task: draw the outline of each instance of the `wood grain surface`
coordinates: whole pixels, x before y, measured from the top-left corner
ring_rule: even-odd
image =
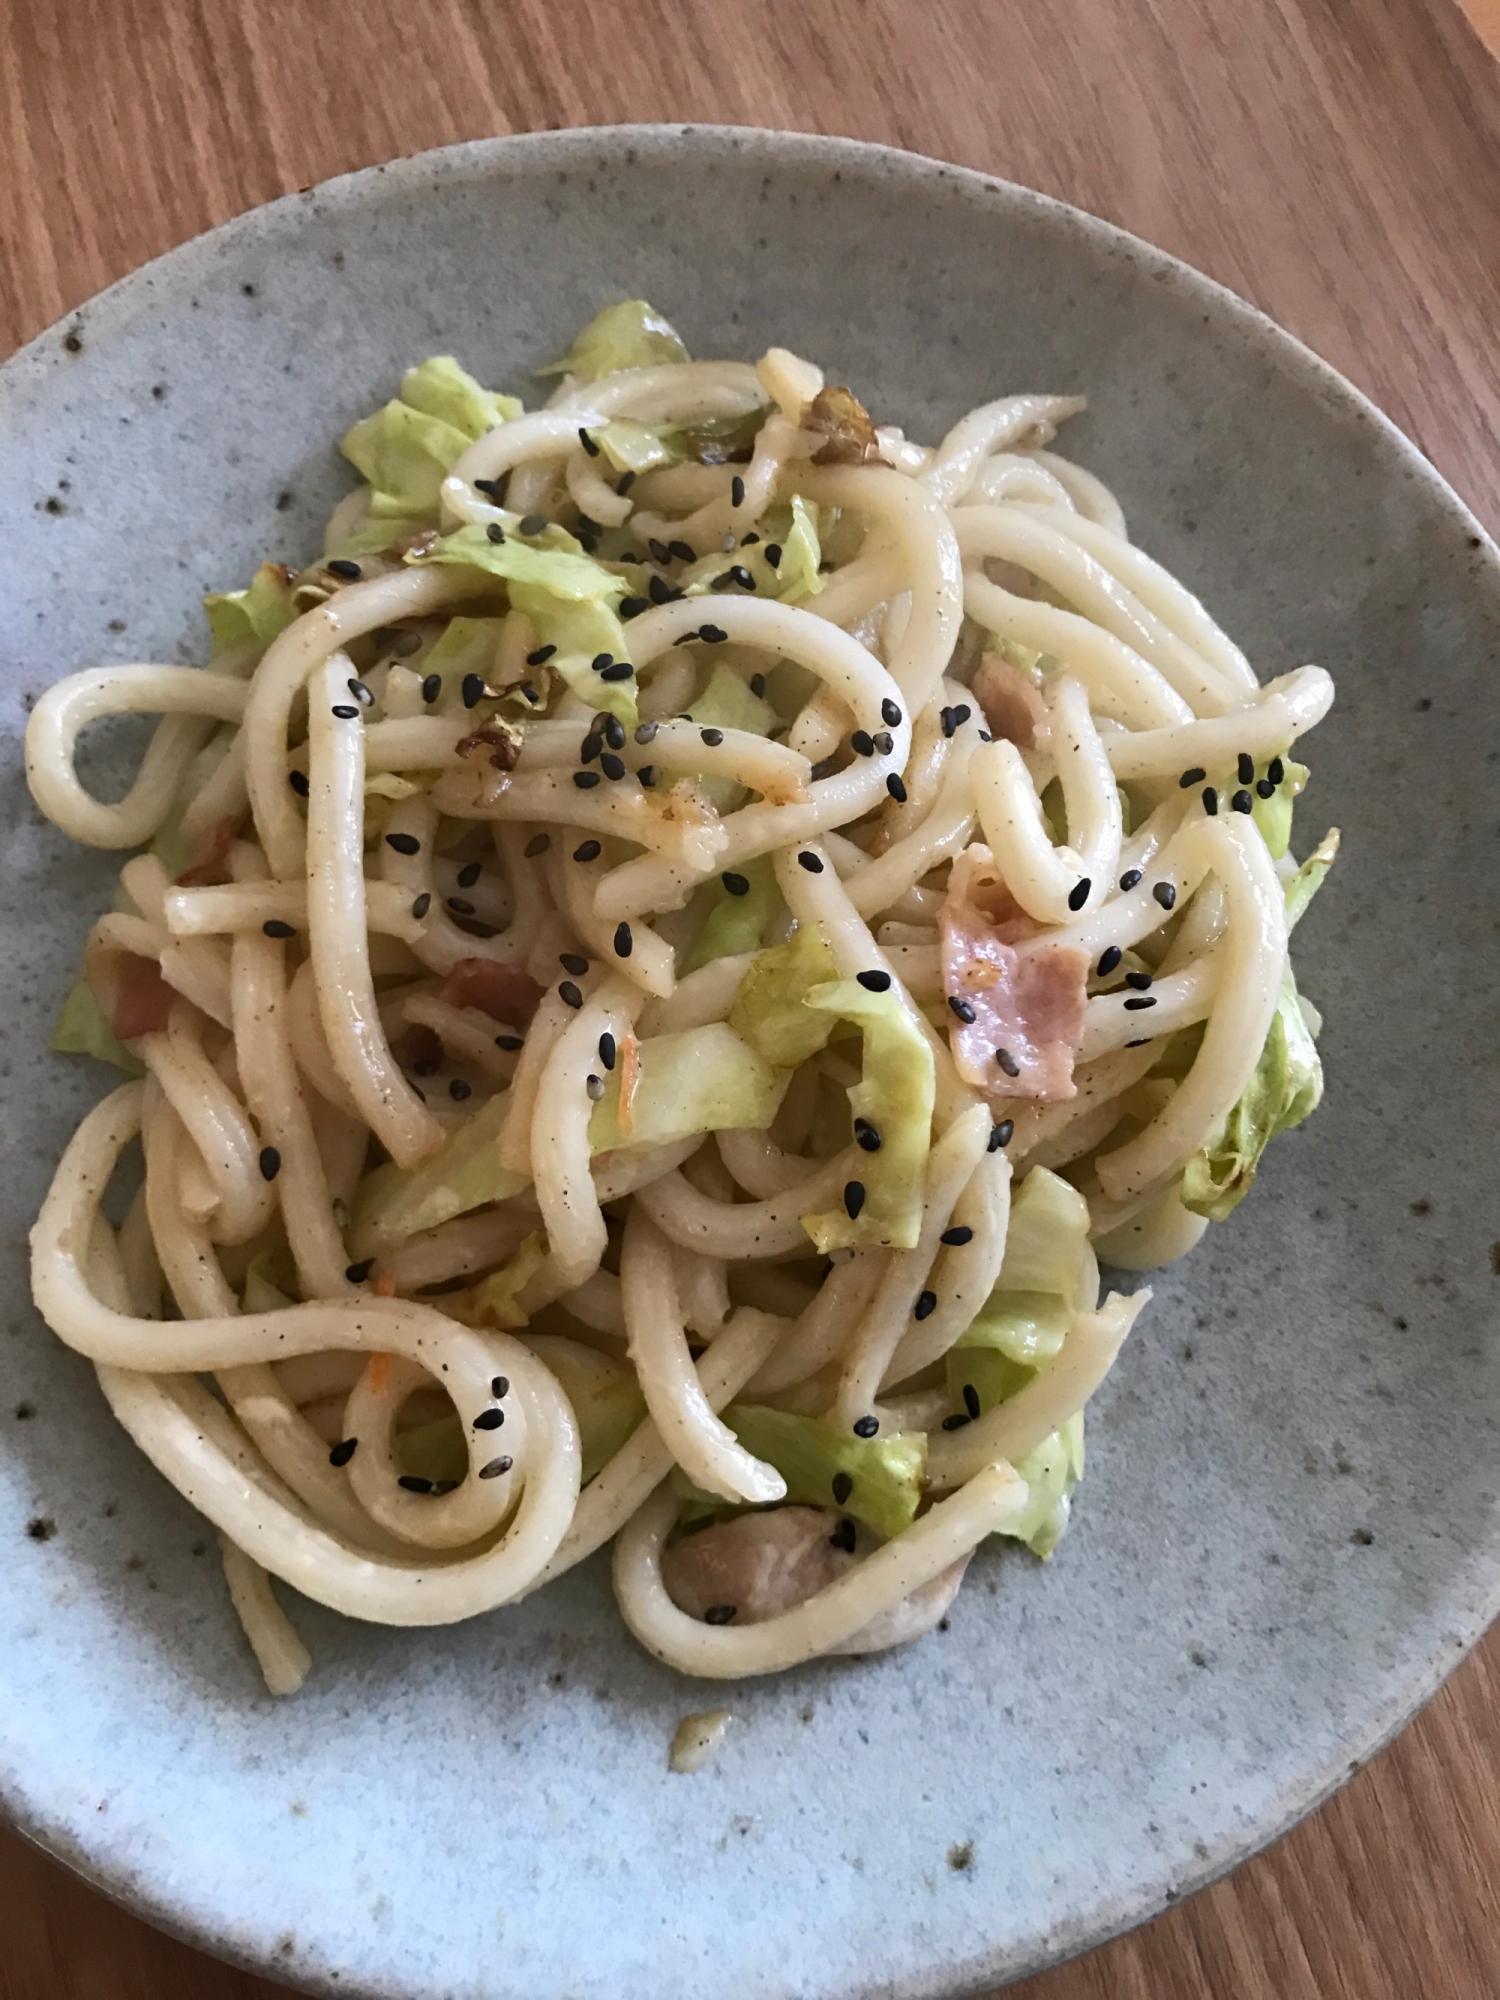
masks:
[[[1293,330],[1363,388],[1416,440],[1494,531],[1500,524],[1500,77],[1479,36],[1500,42],[1500,0],[1467,0],[1473,25],[1446,0],[811,0],[795,7],[758,0],[337,0],[73,0],[0,0],[0,355],[144,260],[252,205],[340,172],[459,139],[527,129],[656,119],[772,125],[883,140],[1026,182],[1125,225],[1226,282]],[[1020,2000],[1471,2000],[1500,1992],[1500,1629],[1401,1739],[1280,1845],[1138,1932],[1009,1991]],[[267,2000],[278,1988],[218,1965],[124,1915],[11,1836],[0,1834],[0,2000]]]

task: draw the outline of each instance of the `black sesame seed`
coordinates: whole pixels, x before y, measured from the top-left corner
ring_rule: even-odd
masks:
[[[1152,895],[1162,909],[1168,911],[1173,909],[1176,899],[1176,886],[1170,882],[1160,882],[1152,886]]]
[[[496,1407],[481,1412],[473,1421],[473,1429],[481,1431],[490,1431],[500,1428],[505,1420],[504,1412]]]
[[[640,723],[634,731],[635,740],[638,744],[646,745],[653,741],[659,732],[660,725],[658,721],[652,720]]]
[[[1207,816],[1216,816],[1219,808],[1218,795],[1216,790],[1212,787],[1205,787],[1202,796],[1202,802]]]
[[[966,1412],[971,1420],[977,1419],[980,1414],[980,1400],[976,1389],[973,1384],[964,1384],[962,1394]]]
[[[573,773],[573,782],[578,789],[591,789],[597,786],[601,781],[598,773],[590,770],[581,770]]]
[[[282,1164],[280,1152],[275,1147],[267,1146],[260,1151],[258,1163],[263,1179],[268,1182],[274,1181]]]
[[[397,1483],[403,1490],[418,1494],[431,1494],[435,1483],[426,1478],[415,1475],[401,1475]]]
[[[337,1443],[328,1454],[329,1463],[337,1468],[347,1464],[353,1456],[357,1448],[358,1440],[353,1437]]]
[[[331,712],[334,717],[342,720],[357,719],[360,711],[356,705],[346,704],[336,704],[331,707]]]
[[[900,725],[903,719],[901,709],[895,701],[889,698],[883,698],[881,706],[881,712],[883,720],[889,727],[894,728]]]
[[[588,863],[598,858],[602,850],[602,843],[596,839],[588,839],[581,843],[573,852],[572,859],[579,863]]]
[[[401,855],[414,856],[420,851],[421,844],[419,838],[413,835],[404,833],[396,833],[386,835],[386,844]]]
[[[532,668],[543,664],[555,655],[557,648],[555,644],[548,643],[538,647],[526,655],[526,664]]]
[[[1268,777],[1263,777],[1256,782],[1255,789],[1257,795],[1264,801],[1274,797],[1277,787]]]
[[[1068,895],[1068,906],[1070,910],[1076,912],[1082,909],[1087,901],[1092,887],[1091,878],[1080,878]]]
[[[482,699],[486,691],[484,677],[476,672],[464,676],[461,686],[462,699],[465,707],[471,709]]]
[[[1248,789],[1240,789],[1234,793],[1230,802],[1233,810],[1247,815],[1253,811],[1253,797]]]
[[[758,698],[762,698],[765,694],[766,680],[764,673],[757,673],[752,675],[749,684],[751,692]]]
[[[622,620],[628,620],[638,616],[649,608],[651,600],[647,596],[631,595],[620,600],[619,613]]]
[[[441,674],[434,672],[425,676],[421,685],[422,698],[425,704],[432,705],[439,699],[443,690],[443,683]]]
[[[601,727],[606,741],[610,747],[617,750],[623,747],[626,740],[626,733],[623,724],[619,718],[611,713],[602,715]]]
[[[863,1207],[866,1195],[864,1184],[856,1180],[852,1180],[845,1185],[843,1192],[843,1199],[846,1213],[851,1220],[857,1219]]]
[[[960,996],[950,995],[947,1003],[952,1013],[967,1026],[976,1020],[976,1012],[972,1005]]]
[[[631,662],[619,661],[601,670],[599,677],[602,681],[614,683],[626,680],[632,677],[634,670]]]
[[[589,1074],[585,1081],[586,1094],[591,1101],[597,1102],[603,1098],[605,1091],[605,1085],[602,1078],[595,1074]]]
[[[559,954],[559,962],[567,972],[577,977],[587,974],[589,962],[586,956],[570,952]]]
[[[940,719],[944,738],[951,738],[956,726],[954,708],[945,706],[940,713]]]
[[[510,1386],[508,1378],[503,1375],[497,1375],[492,1379],[491,1390],[492,1396],[498,1401],[503,1400],[509,1392]]]
[[[373,705],[375,697],[372,691],[361,679],[351,678],[347,683],[348,690],[357,702],[365,706]]]
[[[329,573],[346,580],[358,580],[362,574],[361,566],[356,562],[346,559],[333,559],[324,564]]]
[[[474,886],[478,881],[482,871],[482,863],[476,860],[465,865],[459,871],[456,878],[458,886],[465,888]]]
[[[589,433],[585,427],[580,426],[578,430],[579,439],[586,453],[592,457],[597,457],[601,451],[598,443]]]
[[[1186,790],[1202,783],[1206,775],[1205,768],[1196,766],[1183,771],[1179,779],[1180,788]]]
[[[1123,956],[1121,948],[1116,945],[1110,945],[1101,955],[1096,967],[1096,975],[1101,978],[1108,977],[1119,965]]]
[[[1144,879],[1141,869],[1129,869],[1120,877],[1119,884],[1120,890],[1126,892],[1134,889]]]
[[[706,624],[700,628],[699,637],[707,643],[723,643],[727,641],[728,634],[724,629],[712,624]]]
[[[854,1435],[862,1439],[867,1439],[875,1436],[879,1429],[879,1419],[873,1415],[866,1415],[855,1422],[852,1427]]]
[[[477,490],[499,505],[502,501],[505,493],[505,484],[503,480],[475,478],[472,483]]]
[[[997,1047],[994,1051],[994,1058],[1003,1073],[1010,1077],[1014,1078],[1019,1076],[1019,1065],[1014,1057],[1008,1049]]]
[[[460,1078],[450,1080],[449,1089],[450,1097],[454,1100],[460,1102],[467,1100],[472,1095],[472,1086],[466,1081]]]
[[[487,1463],[479,1470],[478,1477],[482,1479],[492,1479],[503,1475],[511,1470],[514,1462],[510,1455],[503,1455]]]
[[[815,875],[822,873],[824,864],[819,856],[808,850],[801,850],[797,855],[798,864],[807,872]]]
[[[748,878],[736,872],[727,871],[721,875],[721,881],[726,892],[735,897],[742,897],[748,894],[750,887]]]
[[[683,540],[674,540],[668,545],[669,555],[677,560],[687,563],[693,563],[696,559],[696,551]]]
[[[475,916],[475,907],[473,903],[464,898],[450,897],[447,900],[447,908],[456,915],[467,917]]]
[[[1254,760],[1250,753],[1241,751],[1238,755],[1237,762],[1237,775],[1241,786],[1248,786],[1253,782],[1255,773]]]
[[[856,1142],[862,1150],[871,1153],[878,1152],[882,1145],[881,1135],[875,1127],[862,1117],[854,1120],[854,1130]]]
[[[490,522],[486,528],[486,537],[493,544],[499,545],[505,542],[505,533],[502,525],[497,522]]]
[[[626,767],[623,761],[615,752],[603,751],[600,756],[601,769],[607,777],[613,781],[619,781],[625,777]]]
[[[270,938],[277,939],[284,939],[295,935],[294,926],[282,920],[276,919],[266,920],[262,926],[263,934]]]
[[[617,1049],[615,1037],[608,1030],[599,1037],[598,1048],[599,1057],[605,1071],[613,1071],[617,1057]]]
[[[418,920],[425,918],[431,905],[431,893],[423,891],[414,901],[412,908],[412,916]]]
[[[894,749],[893,739],[888,731],[883,731],[875,734],[873,738],[874,747],[883,755],[890,755]]]
[[[519,525],[521,533],[529,537],[539,536],[547,528],[547,521],[543,515],[532,513],[522,518]]]
[[[913,1317],[920,1321],[930,1316],[937,1306],[937,1295],[930,1290],[923,1290],[916,1299],[913,1310]]]
[[[851,746],[860,756],[873,756],[875,747],[873,739],[868,732],[860,730],[854,732],[850,737]]]
[[[1267,767],[1267,777],[1273,786],[1279,786],[1285,777],[1285,766],[1282,758],[1278,756]]]
[[[1002,1149],[1009,1144],[1014,1131],[1014,1120],[1006,1119],[992,1126],[987,1151],[992,1152]]]
[[[1152,1037],[1144,1037],[1128,1041],[1124,1046],[1127,1048],[1136,1048],[1148,1045]]]
[[[968,1244],[973,1238],[973,1229],[964,1225],[955,1225],[942,1233],[939,1240],[945,1246],[958,1247]]]
[[[640,768],[637,775],[641,787],[652,788],[657,784],[659,773],[657,768],[653,765],[648,765]]]
[[[609,651],[601,651],[593,657],[591,663],[592,671],[601,672],[613,663],[614,656]]]
[[[857,982],[867,990],[876,993],[882,993],[889,990],[892,982],[890,972],[882,970],[864,970],[856,975]]]
[[[558,991],[560,997],[570,1008],[577,1009],[583,1005],[582,995],[578,987],[572,981],[564,981],[559,984]]]
[[[745,498],[745,485],[742,477],[736,475],[732,478],[730,491],[732,507],[736,509],[742,506]]]
[[[507,1052],[516,1052],[522,1049],[524,1045],[523,1038],[514,1034],[502,1033],[494,1037],[495,1046]]]
[[[648,547],[653,560],[662,565],[668,565],[672,559],[671,549],[657,538],[651,538],[648,542]]]
[[[1157,1003],[1156,996],[1135,995],[1125,1000],[1123,1004],[1125,1011],[1139,1011],[1154,1007]]]
[[[754,590],[756,586],[755,579],[751,571],[743,565],[734,565],[729,572],[730,579],[745,590]]]
[[[778,570],[782,562],[783,552],[781,545],[769,542],[765,547],[765,557],[768,564],[773,570]]]
[[[724,738],[722,730],[710,727],[700,730],[700,736],[703,743],[709,747],[718,747],[723,744]]]
[[[523,851],[525,858],[535,858],[546,852],[550,845],[550,836],[546,833],[537,833],[529,839]]]
[[[626,958],[631,955],[633,948],[633,938],[629,922],[622,921],[617,925],[613,938],[613,947],[617,957]]]
[[[1125,974],[1125,984],[1134,990],[1143,992],[1149,989],[1153,982],[1150,972],[1132,971]]]
[[[741,547],[747,547],[758,544],[760,540],[759,533],[752,531],[741,536]]]
[[[726,1625],[734,1619],[737,1614],[737,1607],[733,1605],[721,1604],[708,1607],[704,1614],[704,1622],[714,1626]]]
[[[942,1425],[943,1431],[952,1432],[967,1426],[973,1420],[965,1413],[956,1413],[943,1419]]]
[[[370,1258],[346,1266],[345,1277],[350,1283],[357,1284],[363,1283],[368,1277],[373,1265],[374,1259]]]
[[[657,605],[662,605],[670,601],[672,595],[671,586],[660,575],[654,574],[648,580],[648,594],[652,602]]]
[[[836,1504],[843,1506],[852,1494],[854,1482],[851,1474],[842,1470],[834,1474],[831,1484],[831,1490]]]
[[[900,776],[893,772],[886,777],[886,789],[893,800],[899,804],[905,803],[907,799],[907,791],[903,781]]]
[[[846,1517],[840,1520],[828,1538],[831,1545],[845,1553],[854,1553],[857,1534],[856,1525],[852,1518]],[[862,1419],[861,1422],[876,1421],[872,1419]]]

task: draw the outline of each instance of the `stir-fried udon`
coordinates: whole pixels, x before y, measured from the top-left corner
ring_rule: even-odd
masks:
[[[614,1540],[613,1585],[630,1630],[657,1657],[691,1675],[741,1676],[914,1639],[944,1616],[976,1545],[995,1534],[1052,1552],[1083,1468],[1083,1411],[1150,1293],[1100,1295],[1099,1264],[1140,1271],[1181,1256],[1248,1191],[1264,1146],[1318,1102],[1317,1016],[1293,984],[1287,937],[1335,854],[1330,833],[1300,868],[1289,851],[1299,739],[1330,707],[1331,680],[1311,665],[1264,684],[1195,598],[1128,539],[1120,506],[1096,477],[1048,448],[1080,398],[1015,394],[972,411],[935,448],[913,442],[787,350],[745,363],[693,362],[663,320],[638,301],[605,310],[554,369],[556,392],[534,413],[434,358],[343,440],[363,482],[334,513],[319,560],[209,599],[210,665],[109,665],[73,674],[37,703],[26,745],[34,798],[60,829],[91,846],[131,851],[54,1038],[128,1072],[73,1136],[33,1234],[35,1300],[54,1332],[93,1361],[113,1412],[157,1468],[219,1529],[232,1600],[273,1690],[294,1689],[309,1663],[269,1578],[357,1618],[440,1625],[515,1602]],[[75,773],[79,732],[121,712],[162,717],[125,797],[102,803]]]

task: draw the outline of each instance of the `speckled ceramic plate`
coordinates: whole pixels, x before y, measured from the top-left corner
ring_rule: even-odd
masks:
[[[1454,495],[1378,413],[1295,343],[1219,288],[1123,234],[1018,188],[873,147],[770,134],[653,128],[496,140],[365,172],[245,216],[124,281],[0,370],[0,727],[4,750],[4,1334],[0,1338],[0,1795],[22,1829],[116,1897],[210,1950],[316,1990],[409,2000],[844,1999],[956,1995],[1037,1967],[1143,1918],[1283,1830],[1383,1741],[1439,1683],[1497,1606],[1497,1362],[1495,913],[1500,563]],[[660,1670],[624,1633],[599,1559],[521,1608],[434,1633],[379,1630],[296,1604],[317,1667],[295,1702],[266,1698],[234,1621],[204,1526],[115,1429],[86,1366],[51,1339],[27,1305],[23,1239],[63,1140],[105,1079],[42,1051],[109,868],[39,825],[20,778],[25,707],[53,677],[91,660],[198,657],[201,591],[241,581],[261,555],[300,556],[347,479],[332,442],[422,354],[453,350],[487,380],[516,390],[603,301],[628,292],[657,301],[699,353],[753,356],[774,340],[805,350],[920,437],[1002,389],[1087,390],[1066,445],[1120,493],[1138,538],[1201,594],[1267,677],[1316,659],[1337,676],[1338,708],[1317,734],[1301,836],[1340,823],[1345,855],[1298,938],[1302,982],[1326,1013],[1327,1102],[1307,1129],[1277,1144],[1251,1199],[1170,1274],[1091,1413],[1090,1468],[1067,1540],[1045,1569],[1022,1553],[981,1553],[947,1630],[910,1650],[726,1690],[737,1723],[716,1762],[692,1779],[667,1773],[674,1723],[711,1693]]]

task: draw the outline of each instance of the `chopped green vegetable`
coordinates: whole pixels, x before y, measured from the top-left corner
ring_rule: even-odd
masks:
[[[606,1081],[606,1095],[594,1106],[589,1131],[591,1148],[598,1154],[625,1145],[659,1145],[697,1133],[725,1129],[764,1129],[773,1120],[789,1081],[789,1071],[772,1066],[729,1025],[721,1022],[678,1033],[645,1039],[638,1044],[637,1071],[626,1124],[622,1127],[619,1106],[621,1067],[617,1066]]]
[[[529,1315],[522,1301],[525,1288],[544,1266],[549,1252],[545,1235],[540,1229],[527,1236],[504,1264],[472,1288],[472,1299],[478,1322],[506,1329],[527,1325]]]
[[[375,1255],[475,1208],[504,1199],[526,1187],[528,1177],[501,1166],[498,1153],[498,1136],[508,1108],[508,1093],[501,1091],[449,1135],[437,1153],[415,1169],[402,1169],[390,1161],[367,1174],[356,1189],[348,1240],[351,1255],[358,1260]]]
[[[645,300],[624,300],[603,309],[577,335],[564,355],[557,361],[535,371],[541,377],[569,374],[583,381],[593,381],[620,370],[678,363],[689,359],[688,351],[671,324]]]
[[[706,465],[722,465],[747,457],[752,451],[755,438],[775,408],[773,404],[763,403],[740,415],[695,419],[661,426],[659,433],[665,445],[687,459]]]
[[[456,692],[470,673],[478,673],[487,680],[493,668],[504,621],[502,617],[452,617],[421,661],[423,679],[436,673],[442,681],[441,700]]]
[[[1330,828],[1312,855],[1285,884],[1286,920],[1289,931],[1294,928],[1321,886],[1339,850],[1340,840],[1339,828]]]
[[[435,357],[407,372],[398,397],[349,429],[340,448],[373,488],[368,508],[372,521],[399,522],[402,528],[437,515],[442,480],[469,445],[489,429],[522,413],[517,400],[487,392],[450,357]]]
[[[836,977],[836,965],[821,932],[814,926],[802,926],[788,943],[760,952],[740,983],[729,1017],[729,1025],[773,1065],[792,1070],[827,1045],[834,1024],[826,1012],[812,1010],[804,1004],[810,990]]]
[[[460,431],[471,443],[502,423],[513,421],[523,414],[523,406],[517,398],[486,390],[450,356],[431,357],[406,372],[401,385],[400,400],[405,404]]]
[[[1293,977],[1289,968],[1283,980],[1280,1000],[1249,1085],[1228,1114],[1218,1137],[1190,1160],[1183,1180],[1182,1206],[1215,1222],[1225,1219],[1253,1185],[1260,1157],[1271,1139],[1301,1123],[1317,1107],[1323,1088],[1321,1064],[1299,1002]]]
[[[1052,1292],[1025,1290],[1002,1290],[997,1286],[955,1345],[955,1350],[982,1348],[996,1351],[1018,1365],[1032,1367],[1054,1355],[1062,1344],[1073,1317],[1071,1300]]]
[[[1004,1258],[995,1290],[1010,1293],[1041,1293],[1058,1296],[1071,1304],[1075,1297],[1091,1219],[1087,1202],[1077,1190],[1048,1169],[1036,1167],[1027,1174],[1013,1194]]]
[[[732,1404],[724,1413],[725,1420],[748,1451],[780,1472],[786,1482],[788,1503],[838,1506],[886,1538],[894,1537],[912,1523],[921,1494],[926,1458],[926,1438],[924,1433],[894,1433],[863,1439],[815,1419],[753,1404]],[[836,1499],[833,1482],[842,1474],[851,1482],[846,1498]]]
[[[640,473],[680,462],[681,450],[665,440],[660,429],[627,419],[617,419],[609,422],[593,434],[616,472]]]
[[[714,550],[681,574],[680,583],[689,598],[707,594],[723,587],[721,580],[730,563],[750,570],[758,597],[796,603],[822,589],[823,583],[816,508],[795,495],[788,507],[773,508],[763,517],[761,542],[741,547],[730,556]],[[781,549],[779,565],[773,569],[765,552],[769,546]]]
[[[269,645],[293,620],[291,578],[283,565],[262,563],[248,588],[235,592],[210,594],[203,599],[212,638],[213,655],[247,644]]]
[[[855,1024],[863,1030],[862,1078],[847,1092],[854,1119],[866,1121],[880,1136],[879,1150],[861,1154],[858,1181],[864,1197],[853,1215],[847,1197],[837,1209],[802,1219],[820,1252],[875,1243],[909,1249],[917,1243],[921,1228],[935,1089],[935,1066],[929,1046],[895,990],[874,994],[852,979],[815,987],[806,994],[806,1007]]]
[[[767,924],[782,901],[770,857],[764,855],[742,865],[738,872],[750,886],[744,894],[732,894],[720,884],[717,900],[682,963],[682,977],[720,957],[756,951]]]
[[[579,1428],[582,1448],[582,1481],[587,1484],[618,1451],[646,1416],[646,1406],[633,1368],[579,1341],[559,1335],[528,1334],[525,1342],[556,1378],[573,1410]]]
[[[1033,1452],[1016,1461],[1015,1469],[1028,1485],[1029,1497],[1023,1513],[1000,1533],[1026,1543],[1041,1560],[1050,1556],[1066,1529],[1070,1518],[1071,1497],[1082,1471],[1083,1416],[1081,1410],[1060,1430],[1049,1435]]]
[[[464,1427],[455,1411],[396,1433],[395,1448],[404,1473],[439,1483],[462,1480],[469,1470],[469,1456]]]
[[[114,1035],[89,987],[81,978],[69,992],[58,1015],[49,1046],[54,1052],[87,1054],[112,1065],[132,1079],[144,1076],[145,1068]]]
[[[1285,776],[1268,799],[1264,799],[1256,792],[1252,792],[1252,817],[1261,832],[1272,857],[1278,860],[1286,853],[1290,838],[1295,800],[1305,787],[1309,776],[1308,768],[1290,759],[1284,759]]]
[[[736,729],[767,736],[779,721],[771,705],[753,693],[744,680],[729,667],[719,662],[702,692],[691,702],[691,720],[699,726]],[[732,779],[721,777],[699,777],[698,784],[722,815],[733,810],[749,796],[746,788]]]
[[[945,1358],[948,1391],[955,1410],[967,1408],[966,1388],[977,1394],[981,1413],[1011,1398],[1035,1376],[1037,1369],[1017,1360],[997,1346],[970,1344],[961,1339]]]
[[[616,661],[629,660],[629,650],[617,609],[628,583],[577,547],[537,546],[512,534],[502,543],[490,541],[485,527],[474,523],[442,539],[428,551],[407,556],[408,562],[436,562],[469,566],[507,580],[511,605],[529,617],[540,643],[558,648],[549,664],[585,702],[633,724],[636,714],[634,681],[605,681],[593,668],[593,660],[604,653]]]

